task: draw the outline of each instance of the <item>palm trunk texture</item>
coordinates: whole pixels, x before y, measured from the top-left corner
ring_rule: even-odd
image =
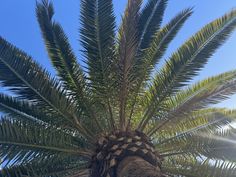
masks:
[[[161,177],[161,171],[159,167],[158,166],[156,167],[151,164],[143,159],[137,156],[132,156],[134,157],[128,157],[123,160],[119,165],[117,171],[117,177]]]
[[[103,136],[98,140],[97,145],[96,153],[93,158],[91,165],[92,169],[92,177],[161,177],[161,167],[162,159],[159,153],[155,150],[153,145],[149,139],[146,135],[142,133],[137,131],[125,132],[118,132],[120,131]]]

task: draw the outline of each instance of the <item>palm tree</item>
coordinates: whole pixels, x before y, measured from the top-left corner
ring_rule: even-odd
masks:
[[[183,10],[164,26],[160,26],[168,0],[151,0],[141,9],[142,0],[129,0],[120,27],[116,30],[112,0],[81,0],[81,42],[83,49],[84,64],[83,68],[79,63],[60,24],[53,20],[54,10],[52,4],[46,0],[36,4],[37,17],[49,57],[57,72],[57,76],[52,76],[28,55],[0,37],[0,77],[1,85],[7,88],[12,94],[8,95],[4,92],[0,96],[0,109],[3,114],[0,120],[0,157],[4,166],[0,173],[4,177],[20,176],[63,177],[156,177],[179,176],[194,177],[205,176],[209,177],[224,176],[236,177],[235,130],[230,124],[236,119],[236,111],[223,108],[214,108],[212,105],[226,99],[236,92],[236,69],[204,80],[194,84],[190,84],[191,80],[205,64],[216,50],[230,35],[236,27],[236,10],[231,11],[222,17],[208,24],[188,40],[159,67],[159,63],[169,44],[192,13],[192,9]],[[154,70],[158,64],[159,70]]]

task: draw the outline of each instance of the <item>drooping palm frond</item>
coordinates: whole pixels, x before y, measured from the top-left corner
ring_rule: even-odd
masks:
[[[55,157],[52,157],[48,159],[40,162],[33,162],[26,164],[22,165],[18,165],[11,167],[6,168],[0,172],[0,177],[9,177],[36,176],[44,176],[59,177],[63,177],[75,175],[80,176],[89,177],[89,171],[85,169],[87,165],[85,162],[81,161],[77,158],[70,157],[59,160],[54,158]]]
[[[2,113],[13,118],[31,122],[35,122],[43,124],[53,125],[61,128],[66,125],[66,122],[62,123],[63,122],[63,118],[62,118],[57,115],[51,114],[35,104],[28,101],[19,99],[14,97],[2,94],[0,94],[0,109]]]
[[[194,76],[195,76],[208,60],[215,50],[228,38],[231,33],[235,28],[236,20],[236,12],[232,11],[224,16],[210,23],[197,33],[191,38],[173,54],[163,67],[156,75],[154,80],[146,96],[148,101],[147,108],[144,115],[139,127],[140,130],[143,130],[146,125],[156,111],[161,111],[162,107],[163,100],[169,96],[174,94],[181,88]]]
[[[223,162],[219,160],[218,160],[214,162],[209,159],[203,160],[192,159],[185,157],[180,158],[176,157],[178,158],[170,158],[166,164],[164,164],[164,171],[167,171],[170,176],[175,176],[196,177],[202,176],[207,177],[212,177],[221,176],[234,177],[236,174],[235,172],[236,168],[236,164],[232,162]]]
[[[23,99],[27,99],[33,102],[37,103],[38,106],[44,107],[44,109],[50,112],[58,115],[63,118],[67,123],[76,128],[87,137],[92,136],[88,134],[77,120],[76,110],[73,104],[74,104],[70,97],[66,97],[66,93],[64,89],[60,85],[60,83],[56,80],[51,78],[49,74],[39,66],[39,64],[33,61],[32,58],[6,41],[2,38],[0,38],[0,78],[3,85],[9,88],[21,98]]]
[[[193,154],[195,153],[199,153],[200,150],[205,150],[208,148],[208,144],[204,144],[204,139],[200,140],[199,141],[199,146],[194,147],[197,143],[195,140],[195,137],[198,137],[200,133],[205,133],[212,134],[216,133],[218,134],[219,129],[221,129],[228,125],[234,121],[235,121],[236,114],[235,111],[232,111],[215,109],[214,112],[208,113],[208,115],[202,115],[202,117],[199,113],[199,117],[192,120],[184,121],[179,123],[175,126],[171,126],[164,131],[159,135],[157,135],[159,140],[156,144],[162,153],[167,153],[173,151],[181,153],[186,153],[188,152]],[[193,147],[188,149],[188,151],[187,152],[187,147],[184,151],[185,144],[191,143],[189,142],[196,142],[196,143],[193,143]],[[222,136],[227,136],[229,135],[222,132]],[[175,144],[175,150],[173,150],[173,144]],[[180,149],[177,148],[180,147]],[[203,146],[206,145],[205,147]]]
[[[30,123],[36,125],[34,126],[41,125],[54,127],[61,130],[63,130],[66,134],[75,135],[81,135],[81,133],[69,125],[68,124],[63,118],[53,113],[51,113],[37,105],[25,100],[21,100],[17,98],[11,96],[3,95],[5,94],[0,94],[0,110],[5,116],[10,117],[15,120],[20,120],[26,123]],[[85,140],[81,137],[77,138],[75,138],[79,141],[83,141]]]
[[[165,120],[161,122],[157,122],[155,126],[149,131],[150,136],[157,131],[162,128],[167,124],[172,121],[180,121],[183,116],[187,114],[197,110],[202,109],[210,105],[216,104],[226,99],[232,95],[236,92],[236,71],[230,71],[204,80],[197,83],[191,86],[186,89],[179,92],[175,95],[168,98],[163,104],[166,105],[166,109],[171,111],[165,111],[162,113],[156,113],[159,120]]]
[[[166,128],[156,132],[156,133],[152,135],[161,141],[169,137],[179,137],[179,134],[185,135],[185,132],[194,133],[198,131],[199,130],[206,129],[210,131],[212,127],[218,127],[222,127],[233,122],[234,121],[235,111],[222,108],[212,108],[208,109],[205,109],[197,111],[195,111],[191,114],[182,117],[181,120],[177,121],[170,122],[166,127]]]
[[[76,156],[79,158],[90,159],[90,152],[87,150],[79,148],[84,145],[79,143],[82,143],[77,141],[73,137],[55,128],[46,126],[32,124],[17,120],[14,120],[10,118],[1,118],[0,127],[1,131],[0,142],[1,146],[0,155],[4,163],[11,163],[12,166],[16,163],[28,163],[33,160],[37,160],[39,162],[48,158],[56,154],[59,159],[65,157],[72,156]]]
[[[187,156],[187,155],[191,154],[202,157],[201,156],[207,157],[213,159],[218,159],[225,160],[234,161],[235,157],[234,157],[232,152],[234,152],[236,148],[233,140],[228,139],[228,136],[218,135],[214,135],[214,133],[209,134],[209,132],[199,132],[198,134],[194,134],[191,136],[185,136],[184,138],[180,138],[175,142],[176,144],[176,148],[174,149],[169,146],[169,150],[168,148],[163,152],[162,153],[162,157],[166,157],[183,154]],[[226,151],[228,152],[223,152]]]
[[[39,117],[43,120],[37,119],[40,112],[39,112],[35,109],[33,105],[26,101],[18,100],[17,98],[10,96],[2,94],[0,94],[0,109],[2,113],[4,113],[9,116],[14,117],[20,117],[23,119],[30,121],[43,121],[45,117]]]
[[[218,131],[212,134],[208,135],[205,133],[204,132],[199,134],[199,137],[197,142],[196,140],[196,145],[198,141],[199,145],[201,143],[200,141],[204,142],[208,147],[202,151],[202,154],[206,157],[213,159],[220,159],[226,161],[231,161],[235,162],[235,156],[236,144],[235,139],[234,141],[236,135],[235,133],[235,129],[231,127],[232,128],[229,127],[227,131],[221,132]]]
[[[177,154],[195,154],[197,155],[206,157],[214,160],[216,159],[220,159],[226,161],[230,161],[235,162],[235,157],[234,153],[236,149],[236,145],[234,140],[235,136],[235,130],[236,129],[232,128],[228,130],[227,129],[227,133],[221,133],[218,131],[215,132],[210,134],[207,132],[201,132],[183,140],[178,142],[175,150],[169,151],[170,152],[162,155],[165,156],[171,156]]]

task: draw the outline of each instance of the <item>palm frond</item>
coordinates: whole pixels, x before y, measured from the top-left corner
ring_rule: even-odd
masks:
[[[73,127],[77,128],[83,135],[87,137],[92,137],[89,134],[79,122],[76,113],[77,111],[74,105],[72,98],[66,96],[66,91],[63,89],[58,81],[50,77],[49,73],[42,69],[39,64],[33,61],[32,58],[6,41],[2,38],[0,38],[0,79],[3,86],[8,87],[12,91],[18,95],[22,99],[26,99],[38,104],[40,106],[44,106],[45,110],[58,115],[66,121]]]
[[[54,13],[53,5],[46,0],[44,0],[42,4],[37,3],[36,11],[38,20],[47,49],[49,55],[53,65],[57,70],[59,76],[64,84],[68,89],[72,91],[72,94],[81,94],[84,92],[85,82],[82,69],[81,69],[73,52],[68,41],[68,39],[60,25],[52,20]],[[78,96],[77,99],[81,99]]]
[[[81,3],[81,22],[82,26],[81,31],[81,41],[85,51],[86,65],[87,63],[90,83],[92,88],[94,97],[107,106],[106,107],[109,116],[110,124],[113,129],[115,125],[115,121],[113,117],[113,111],[111,105],[111,100],[113,95],[114,89],[112,89],[114,86],[114,71],[113,67],[114,67],[115,56],[114,52],[115,36],[115,19],[113,9],[112,0],[95,0],[89,1],[83,0]]]
[[[41,107],[37,106],[34,104],[30,102],[25,100],[21,100],[17,98],[3,94],[0,94],[0,111],[6,115],[17,119],[21,119],[25,121],[35,122],[44,124],[48,124],[60,127],[61,126],[63,125],[67,125],[65,121],[65,123],[61,123],[63,122],[63,119],[59,119],[61,118],[58,116],[55,117],[54,115],[50,114]]]
[[[77,158],[72,157],[66,158],[60,160],[56,159],[55,161],[55,157],[50,157],[49,159],[39,162],[33,162],[26,164],[16,165],[12,167],[7,167],[3,168],[0,172],[0,177],[10,177],[35,176],[40,176],[44,177],[48,176],[55,177],[65,177],[76,174],[80,176],[80,174],[84,173],[87,165],[86,163]]]
[[[0,94],[0,111],[6,116],[16,120],[20,120],[24,122],[33,123],[35,126],[40,125],[51,126],[59,129],[64,131],[67,134],[74,136],[76,135],[75,139],[82,142],[84,141],[84,139],[79,131],[78,131],[69,125],[63,118],[56,114],[49,112],[42,107],[41,107],[30,102],[25,100],[21,100],[15,97],[4,95],[5,94]]]
[[[157,114],[158,119],[165,120],[160,123],[159,122],[151,129],[149,134],[151,135],[162,128],[167,124],[172,121],[180,121],[183,116],[187,114],[197,110],[202,109],[208,106],[219,103],[219,102],[224,100],[235,93],[236,93],[236,72],[235,70],[227,72],[204,80],[190,86],[186,89],[179,92],[175,95],[168,98],[164,104],[166,105],[166,111],[162,115],[158,113]]]
[[[230,177],[234,177],[236,174],[236,165],[234,162],[230,162],[226,161],[224,162],[219,160],[215,161],[211,161],[210,159],[202,160],[188,160],[187,164],[186,162],[186,158],[171,158],[164,166],[163,170],[168,172],[169,175],[177,176],[194,177],[204,176],[205,177],[214,177],[219,176]]]
[[[33,109],[33,104],[30,104],[29,102],[21,100],[18,100],[18,99],[11,96],[6,95],[2,94],[0,94],[0,109],[1,113],[3,113],[12,117],[21,117],[26,120],[35,121],[41,121],[36,118],[37,116],[38,118],[38,111],[37,113],[34,107]],[[41,118],[46,118],[45,115]]]
[[[236,147],[236,141],[234,140],[236,136],[236,132],[234,128],[230,127],[232,128],[228,128],[228,130],[221,132],[219,131],[213,134],[208,135],[205,133],[204,132],[199,134],[199,136],[195,142],[196,146],[202,143],[202,149],[203,149],[201,153],[203,155],[206,157],[213,159],[221,159],[225,161],[227,160],[230,161],[236,161],[236,157],[234,151],[235,153]],[[189,145],[188,144],[185,148],[187,149]]]
[[[166,128],[161,131],[156,132],[153,136],[161,141],[163,138],[175,136],[181,132],[184,132],[192,129],[195,127],[201,127],[202,125],[206,125],[210,124],[211,126],[215,122],[223,125],[228,124],[234,120],[233,117],[235,113],[235,111],[226,109],[224,108],[208,108],[210,109],[205,109],[192,112],[191,114],[185,115],[184,114],[180,121],[173,121],[166,125]],[[210,131],[210,126],[208,127]]]
[[[82,70],[77,61],[76,57],[73,52],[66,36],[62,28],[58,23],[53,21],[54,10],[52,4],[45,0],[40,5],[38,2],[36,9],[38,21],[44,38],[48,53],[53,65],[56,69],[60,78],[64,85],[66,89],[70,91],[69,95],[70,94],[74,96],[79,110],[84,113],[92,119],[96,119],[96,124],[97,122],[99,128],[100,125],[89,99],[91,99],[86,85],[87,85],[84,74]]]
[[[165,131],[162,134],[162,139],[159,135],[159,141],[156,143],[158,148],[162,151],[162,153],[169,151],[171,151],[173,147],[173,144],[175,144],[175,148],[178,149],[178,146],[181,146],[185,144],[188,140],[191,141],[191,140],[194,136],[198,136],[201,133],[214,133],[218,132],[218,131],[231,123],[236,120],[236,115],[235,111],[223,111],[219,110],[206,115],[202,115],[202,117],[196,118],[194,120],[184,121],[179,123],[178,125],[170,127]],[[222,131],[222,136],[226,136],[228,135],[223,133]],[[193,150],[190,147],[189,151]],[[198,145],[202,145],[201,143]],[[203,148],[204,150],[204,145]]]
[[[186,136],[182,139],[176,140],[176,145],[174,149],[170,147],[163,152],[162,153],[162,157],[167,157],[176,155],[185,154],[186,156],[190,154],[192,155],[201,156],[207,157],[213,159],[219,159],[224,160],[235,161],[236,158],[233,152],[234,152],[236,148],[234,140],[231,139],[235,137],[235,129],[231,128],[231,130],[224,131],[224,133],[220,133],[220,131],[213,131],[212,133],[206,132],[199,132],[198,134],[194,134],[191,136]]]
[[[186,21],[191,15],[192,13],[192,9],[186,9],[181,12],[174,17],[168,24],[163,27],[153,35],[153,39],[150,44],[148,48],[144,50],[143,54],[142,59],[139,64],[142,66],[137,66],[139,70],[143,71],[140,75],[140,76],[145,78],[146,79],[141,79],[141,81],[148,79],[152,70],[156,65],[162,57],[171,41],[172,41],[178,32]],[[136,71],[139,72],[141,71]]]
[[[0,163],[12,163],[10,165],[30,162],[32,159],[40,161],[45,159],[56,154],[61,158],[63,157],[74,156],[80,157],[85,159],[89,159],[91,155],[89,151],[79,147],[83,146],[83,144],[79,144],[73,137],[55,128],[41,125],[34,126],[36,125],[28,123],[22,121],[16,120],[9,118],[1,118],[0,125],[0,148],[1,146],[0,154],[0,158],[4,160]]]
[[[151,41],[153,36],[159,29],[161,25],[163,17],[166,7],[168,0],[150,0],[145,6],[140,14],[140,19],[138,23],[139,34],[140,36],[140,40],[138,45],[140,50],[142,50],[148,47],[149,47],[150,41]]]
[[[136,56],[139,57],[136,61],[135,66],[136,71],[135,72],[136,84],[133,98],[132,96],[133,103],[130,104],[132,105],[130,119],[132,118],[132,113],[134,112],[133,110],[137,101],[137,98],[138,94],[146,81],[149,80],[152,71],[159,62],[162,57],[167,49],[168,46],[172,40],[173,40],[177,33],[181,28],[186,20],[190,17],[192,13],[192,9],[186,9],[178,14],[177,16],[172,19],[169,23],[159,30],[153,35],[153,39],[151,42],[150,46],[139,54],[141,56]]]
[[[112,63],[114,59],[113,54],[114,56],[113,46],[114,46],[115,26],[115,22],[112,1],[110,0],[104,1],[106,0],[94,0],[90,1],[81,1],[81,19],[82,23],[81,36],[81,41],[85,50],[86,63],[88,64],[89,79],[91,80],[92,87],[94,88],[96,93],[101,95],[106,94],[107,85],[109,80],[108,76],[110,76],[111,68]]]
[[[143,130],[146,125],[156,111],[160,111],[164,99],[169,96],[174,94],[181,88],[194,76],[195,76],[208,60],[209,58],[214,52],[229,36],[234,30],[236,25],[236,11],[234,10],[229,13],[218,19],[210,23],[192,37],[175,52],[162,68],[156,75],[152,84],[147,94],[148,105],[144,115],[139,127],[140,130]]]
[[[132,72],[135,59],[136,51],[137,53],[138,37],[137,39],[138,34],[137,27],[138,27],[139,13],[141,6],[142,1],[140,0],[129,0],[126,9],[125,13],[122,20],[122,23],[119,30],[118,39],[118,47],[117,51],[119,59],[118,63],[119,69],[118,67],[119,91],[119,98],[120,110],[119,114],[120,118],[119,123],[120,121],[120,127],[123,131],[126,127],[126,114],[127,98],[129,95],[129,91],[132,84]]]

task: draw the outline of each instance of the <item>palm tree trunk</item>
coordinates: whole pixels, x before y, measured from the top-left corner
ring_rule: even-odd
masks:
[[[128,157],[121,161],[118,167],[117,172],[117,177],[161,177],[161,171],[159,167],[158,166],[156,167],[151,164],[143,159],[137,156],[131,156],[133,157]]]

